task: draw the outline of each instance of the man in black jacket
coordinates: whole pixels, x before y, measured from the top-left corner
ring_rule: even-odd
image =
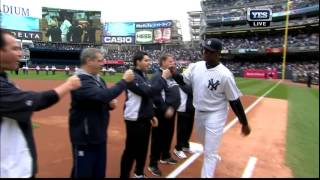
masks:
[[[75,76],[70,77],[66,82],[52,90],[41,92],[30,92],[20,90],[9,80],[5,71],[8,70],[15,70],[18,65],[18,61],[22,55],[21,47],[17,43],[15,39],[11,34],[4,32],[0,30],[0,178],[26,178],[35,177],[37,170],[37,160],[35,144],[33,136],[31,117],[33,112],[41,110],[50,107],[70,91],[80,87],[80,80]]]
[[[175,164],[178,162],[172,158],[170,153],[172,138],[173,138],[175,122],[175,115],[180,103],[179,85],[175,81],[172,77],[166,80],[167,86],[154,96],[155,114],[159,122],[158,127],[152,128],[152,137],[151,148],[150,163],[148,169],[153,175],[157,176],[161,176],[162,174],[158,167],[158,161],[163,164]],[[159,72],[155,73],[151,81],[152,82],[152,86],[156,86],[159,78],[160,78],[163,71],[167,70],[169,66],[173,65],[175,63],[172,55],[166,54],[161,56],[159,62],[161,68]]]
[[[61,33],[62,33],[60,29],[57,24],[58,23],[54,21],[51,25],[51,26],[48,30],[46,34],[46,35],[49,39],[51,36],[51,42],[60,42],[62,41],[61,37]]]
[[[121,173],[120,178],[129,178],[130,174],[134,161],[136,161],[136,165],[134,177],[139,178],[145,178],[144,171],[145,162],[148,150],[151,124],[155,124],[152,126],[156,126],[157,122],[156,118],[153,119],[154,114],[153,111],[153,102],[152,98],[155,94],[160,92],[166,85],[166,79],[171,75],[169,70],[163,71],[162,77],[158,79],[156,86],[152,86],[150,82],[145,74],[150,64],[150,59],[147,53],[143,52],[137,52],[133,57],[133,63],[135,66],[134,70],[135,78],[132,82],[128,84],[128,87],[126,91],[126,98],[124,110],[124,115],[126,126],[127,136],[125,149],[122,156],[121,163]]]
[[[126,88],[126,84],[134,79],[134,75],[132,70],[127,70],[124,74],[122,80],[117,83],[114,87],[108,89],[104,81],[99,75],[104,59],[102,54],[99,49],[92,48],[88,48],[83,50],[80,56],[81,68],[75,72],[81,80],[82,86],[81,88],[71,93],[72,103],[69,118],[69,123],[70,137],[72,145],[73,161],[72,177],[79,178],[85,177],[100,178],[104,178],[106,170],[106,159],[107,129],[109,122],[109,110],[115,109],[115,102],[113,99],[120,95],[122,91]]]

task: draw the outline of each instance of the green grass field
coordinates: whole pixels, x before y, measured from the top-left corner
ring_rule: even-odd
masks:
[[[311,89],[303,87],[281,84],[266,96],[268,97],[288,100],[288,117],[286,151],[286,164],[292,169],[294,176],[298,178],[303,177],[319,177],[319,89]],[[273,81],[252,79],[236,78],[237,84],[243,94],[250,95],[261,96],[274,85],[277,83]],[[9,76],[14,79],[48,79],[52,80],[55,79],[62,80],[68,77],[62,72],[58,73],[54,76],[50,74],[47,77],[43,71],[41,76],[35,74],[35,72],[29,72],[29,75],[24,75],[20,74],[18,77],[13,74]],[[118,73],[113,76],[101,76],[108,82],[117,82],[122,76],[122,74]]]
[[[288,100],[288,118],[286,144],[286,164],[292,169],[294,177],[298,178],[305,177],[314,178],[319,176],[319,89],[312,89],[290,85],[281,84],[266,96],[268,97]],[[237,84],[243,94],[260,96],[272,87],[276,82],[265,80],[251,79],[237,78]]]

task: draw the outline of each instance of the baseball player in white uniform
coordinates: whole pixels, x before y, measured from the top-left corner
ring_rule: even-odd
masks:
[[[242,125],[242,134],[246,136],[250,134],[250,128],[242,105],[240,99],[241,94],[236,85],[233,74],[222,64],[219,61],[222,48],[222,44],[220,40],[214,38],[208,39],[202,42],[202,52],[204,61],[200,61],[189,66],[187,70],[180,76],[174,67],[170,68],[172,74],[175,80],[180,84],[191,84],[193,91],[193,102],[195,109],[195,124],[197,135],[200,141],[204,146],[204,159],[201,174],[201,178],[213,178],[217,162],[222,159],[218,154],[218,150],[223,134],[223,129],[226,123],[228,112],[228,101],[232,109],[239,119],[239,120]]]

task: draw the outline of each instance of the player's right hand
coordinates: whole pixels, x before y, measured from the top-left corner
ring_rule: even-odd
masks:
[[[121,78],[127,82],[130,82],[134,80],[134,74],[132,70],[130,69],[124,72],[126,73],[123,74],[123,78]]]
[[[81,82],[78,76],[74,75],[70,77],[69,77],[66,82],[70,89],[71,90],[75,90],[81,87]]]
[[[244,136],[248,136],[251,132],[251,129],[249,125],[242,125],[241,131]]]
[[[164,116],[166,117],[164,118],[170,119],[174,114],[174,108],[170,106],[169,106],[166,111]]]
[[[177,74],[177,70],[176,66],[171,66],[168,68],[173,76]]]
[[[167,79],[171,77],[172,75],[169,69],[165,69],[167,70],[163,70],[162,73],[162,77],[165,79]]]

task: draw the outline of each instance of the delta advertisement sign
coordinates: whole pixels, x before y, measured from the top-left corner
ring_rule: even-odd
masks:
[[[39,31],[39,22],[42,15],[41,5],[40,4],[40,0],[37,0],[33,3],[23,0],[1,0],[0,7],[0,20],[1,18],[0,27],[3,29],[5,29],[13,33],[17,38],[21,39],[38,40],[42,40],[42,35]]]

